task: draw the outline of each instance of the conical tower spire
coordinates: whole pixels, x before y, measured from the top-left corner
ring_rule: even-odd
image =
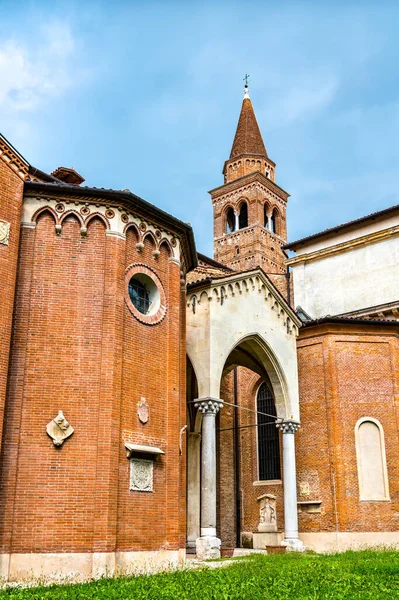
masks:
[[[256,118],[252,103],[249,96],[249,90],[247,82],[244,88],[244,97],[236,132],[230,155],[230,160],[242,154],[252,154],[260,156],[268,157],[267,153]]]

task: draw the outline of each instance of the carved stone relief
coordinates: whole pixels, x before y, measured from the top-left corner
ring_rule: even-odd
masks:
[[[142,396],[141,401],[138,405],[138,409],[137,412],[139,419],[142,424],[146,424],[149,420],[149,407],[144,396],[143,398]]]
[[[153,460],[133,458],[130,461],[130,490],[132,491],[153,492]]]
[[[46,428],[47,433],[52,439],[55,446],[61,446],[67,438],[71,436],[74,432],[74,430],[67,420],[65,418],[61,409],[53,420],[49,422]]]
[[[260,520],[258,526],[258,532],[276,532],[277,530],[276,496],[269,494],[265,494],[257,498],[260,503]]]
[[[10,225],[11,224],[5,221],[1,220],[0,221],[0,244],[7,245],[8,245],[9,241]]]

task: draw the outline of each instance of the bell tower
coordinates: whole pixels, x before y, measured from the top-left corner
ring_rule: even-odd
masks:
[[[286,226],[286,208],[289,194],[275,183],[275,164],[269,157],[263,141],[249,94],[248,84],[246,83],[241,111],[229,159],[225,162],[223,170],[224,184],[210,191],[214,212],[214,259],[238,271],[246,270],[260,266],[266,273],[280,275],[287,273],[284,263],[286,256],[282,249],[287,237]]]

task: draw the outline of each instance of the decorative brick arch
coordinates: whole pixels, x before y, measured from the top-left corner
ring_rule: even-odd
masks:
[[[85,227],[84,221],[82,217],[77,211],[73,210],[69,210],[62,214],[62,215],[60,219],[60,225],[62,226],[65,220],[71,217],[75,218],[77,220],[81,227]]]
[[[88,228],[92,222],[94,220],[98,219],[104,226],[107,230],[110,228],[109,223],[100,212],[96,212],[89,215],[85,220],[85,224],[86,228]]]
[[[40,208],[36,211],[32,217],[32,222],[33,222],[37,223],[40,217],[47,213],[48,214],[54,219],[55,224],[59,222],[59,217],[55,211],[50,207],[49,206],[45,206]]]
[[[174,257],[174,253],[173,248],[171,244],[168,239],[164,238],[162,238],[159,243],[159,249],[160,251],[162,247],[165,247],[167,250],[169,257]]]

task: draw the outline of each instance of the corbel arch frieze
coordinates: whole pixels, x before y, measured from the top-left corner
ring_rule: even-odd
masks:
[[[260,273],[241,276],[238,280],[228,281],[222,279],[221,281],[215,280],[205,289],[201,291],[195,291],[187,295],[187,308],[194,313],[197,307],[200,307],[206,299],[208,303],[213,300],[222,305],[230,298],[237,298],[249,295],[253,293],[260,294],[273,312],[286,328],[286,332],[290,335],[297,336],[299,331],[299,324],[295,322],[295,318],[291,315],[289,310],[282,300],[270,287]]]
[[[62,232],[62,224],[68,214],[75,214],[81,224],[82,232],[86,232],[88,224],[95,217],[101,218],[106,228],[106,234],[125,238],[128,227],[133,227],[142,243],[145,236],[151,234],[157,252],[161,245],[166,244],[172,257],[182,262],[181,243],[179,237],[155,223],[143,218],[139,215],[127,210],[122,206],[112,205],[108,202],[99,202],[91,197],[79,197],[79,199],[64,195],[60,193],[55,196],[35,195],[24,197],[22,216],[21,221],[23,225],[32,227],[36,222],[39,215],[46,209],[53,215],[58,233]]]

